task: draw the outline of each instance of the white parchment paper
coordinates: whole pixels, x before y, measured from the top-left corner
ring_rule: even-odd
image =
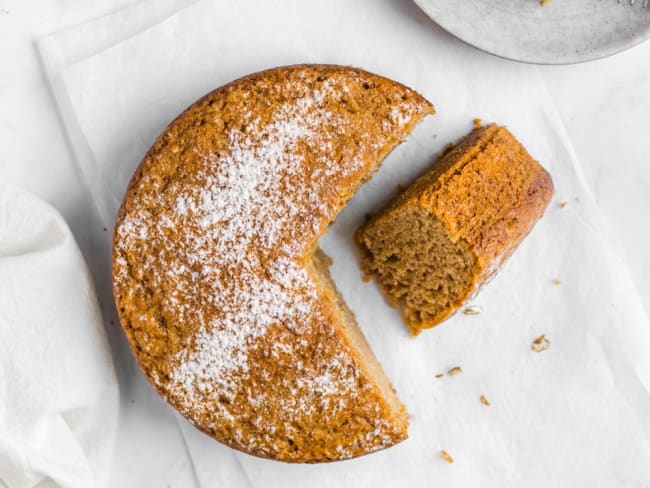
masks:
[[[650,362],[650,328],[625,267],[603,238],[607,231],[599,217],[551,101],[534,68],[488,57],[449,38],[408,3],[391,0],[308,2],[293,0],[280,3],[253,0],[245,2],[199,2],[111,48],[66,67],[61,73],[62,87],[69,100],[68,120],[72,120],[89,151],[78,159],[104,218],[111,225],[128,180],[147,148],[173,117],[205,92],[244,74],[278,65],[311,62],[355,65],[410,85],[431,100],[439,111],[416,129],[410,139],[389,156],[380,172],[359,191],[321,241],[324,250],[334,258],[333,276],[411,415],[410,439],[391,449],[351,461],[322,465],[287,465],[238,453],[218,444],[180,419],[201,486],[474,486],[579,487],[644,486],[650,482]],[[499,275],[474,301],[484,310],[474,317],[460,314],[415,339],[409,337],[396,311],[388,307],[374,284],[363,284],[351,238],[355,227],[397,192],[396,186],[410,181],[430,165],[435,153],[470,130],[473,117],[507,125],[554,177],[557,196],[544,217]],[[552,346],[541,354],[530,351],[532,340],[545,333]],[[436,379],[435,374],[460,365],[464,374]],[[456,459],[451,465],[439,457],[442,448]],[[492,406],[481,405],[479,396],[485,395]]]

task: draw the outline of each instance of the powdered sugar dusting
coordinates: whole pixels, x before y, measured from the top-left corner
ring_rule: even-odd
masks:
[[[172,374],[173,387],[181,391],[188,408],[212,394],[233,398],[237,390],[237,380],[247,373],[247,350],[272,324],[281,323],[299,333],[300,324],[319,311],[311,305],[317,299],[315,289],[305,271],[296,261],[302,250],[295,239],[285,239],[290,234],[315,235],[322,219],[330,210],[320,202],[312,185],[290,185],[290,181],[300,176],[304,170],[304,162],[297,149],[298,142],[313,145],[322,142],[326,145],[332,141],[316,141],[316,129],[323,124],[341,126],[343,121],[336,115],[317,108],[318,101],[325,95],[321,90],[310,97],[280,107],[273,121],[263,127],[258,119],[246,119],[247,133],[236,130],[230,131],[227,156],[204,155],[210,167],[218,168],[215,173],[202,175],[203,184],[178,197],[175,208],[177,215],[198,223],[201,232],[187,232],[185,249],[199,250],[186,256],[188,263],[202,262],[205,280],[227,270],[240,278],[229,283],[221,281],[210,298],[216,308],[226,312],[219,320],[200,328],[196,337],[194,351],[183,350],[178,356],[179,365]],[[339,178],[359,169],[354,166],[339,167],[328,160],[325,152],[316,163],[327,178]],[[277,255],[278,249],[281,255],[267,262],[264,279],[260,279],[260,268],[269,255]],[[205,258],[216,254],[217,260]],[[257,255],[250,255],[254,246]]]
[[[161,250],[161,256],[146,256],[140,266],[151,275],[151,286],[166,289],[159,306],[181,321],[196,324],[195,333],[171,360],[173,365],[165,386],[184,414],[208,416],[212,422],[207,428],[228,424],[235,439],[264,453],[278,427],[260,417],[246,420],[259,428],[260,436],[244,440],[237,428],[239,421],[236,405],[243,399],[254,411],[276,401],[282,409],[284,435],[291,435],[293,415],[337,414],[359,393],[359,370],[342,343],[339,354],[322,358],[321,363],[297,360],[314,339],[299,339],[315,333],[305,324],[328,323],[321,315],[317,288],[301,261],[306,244],[317,238],[338,209],[333,199],[344,180],[364,169],[359,151],[375,152],[381,141],[368,141],[364,147],[351,149],[341,160],[334,159],[337,141],[349,122],[344,114],[326,110],[323,101],[340,93],[341,87],[326,79],[314,92],[278,106],[270,120],[263,120],[250,113],[242,115],[241,124],[228,130],[228,147],[218,152],[196,152],[204,169],[182,180],[172,181],[161,194],[152,196],[159,208],[172,208],[154,215],[141,209],[127,213],[116,231],[122,250],[146,248],[153,242]],[[251,353],[266,354],[297,372],[293,380],[279,380],[292,395],[272,399],[265,388],[242,389],[243,380],[254,374],[268,381],[274,380],[267,371],[251,371]],[[414,101],[406,101],[403,107],[395,107],[381,128],[386,132],[402,129],[418,109]],[[391,426],[378,423],[367,439],[382,438],[371,445],[379,448],[392,442],[386,431]],[[128,264],[123,257],[116,258],[117,279],[126,279]],[[268,350],[257,352],[260,342],[273,329],[274,338]],[[160,387],[162,379],[155,370],[152,374]],[[141,181],[151,184],[146,174]]]

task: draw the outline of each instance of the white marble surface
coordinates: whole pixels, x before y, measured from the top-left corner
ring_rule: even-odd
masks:
[[[646,311],[650,310],[650,240],[650,43],[645,43],[629,51],[608,59],[581,65],[562,67],[529,67],[531,75],[540,70],[559,109],[597,203],[609,221],[612,240],[626,261],[642,297]],[[59,209],[68,221],[91,265],[95,248],[92,236],[101,232],[70,156],[54,105],[40,67],[34,44],[34,38],[112,10],[130,2],[126,0],[109,0],[89,2],[82,0],[0,0],[0,180],[17,184],[41,196]],[[184,447],[168,408],[152,394],[143,398],[142,388],[122,391],[125,407],[122,415],[125,420],[116,451],[115,470],[112,486],[194,486]],[[147,425],[128,425],[128,405],[132,402],[144,402],[151,407],[151,422]],[[135,441],[140,435],[156,435],[160,447],[154,452],[142,452]],[[137,372],[128,368],[118,373],[133,376],[130,386],[144,381]],[[118,334],[113,334],[113,348],[124,348]],[[448,36],[435,26],[430,26],[439,36]],[[571,195],[565,195],[570,205],[578,204]],[[110,333],[115,325],[107,324]],[[159,473],[152,482],[152,473]]]

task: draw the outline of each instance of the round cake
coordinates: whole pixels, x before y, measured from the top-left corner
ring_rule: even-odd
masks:
[[[433,107],[423,97],[403,85],[358,69],[325,65],[304,65],[272,69],[241,78],[204,96],[170,124],[148,152],[131,180],[118,215],[113,241],[113,289],[120,320],[139,365],[159,393],[195,426],[226,445],[259,456],[292,462],[322,462],[358,456],[393,445],[407,437],[408,416],[330,278],[327,258],[318,248],[318,239],[362,182],[370,177],[383,159]]]

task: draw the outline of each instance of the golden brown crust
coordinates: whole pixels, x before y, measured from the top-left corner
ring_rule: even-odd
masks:
[[[479,280],[484,283],[510,255],[542,215],[553,194],[553,184],[549,173],[534,159],[506,128],[491,124],[472,131],[466,143],[473,148],[466,150],[462,142],[459,148],[460,154],[453,150],[443,157],[443,166],[449,164],[449,169],[439,178],[435,186],[424,191],[420,196],[420,203],[444,222],[452,238],[464,240],[473,249],[484,272]]]
[[[134,174],[117,217],[113,245],[113,288],[120,319],[139,365],[160,394],[201,430],[227,445],[256,455],[293,462],[316,462],[350,458],[389,446],[406,438],[407,414],[375,365],[345,322],[332,292],[321,285],[322,273],[310,259],[319,237],[361,182],[378,167],[379,162],[433,107],[416,92],[389,80],[357,69],[337,66],[307,65],[272,69],[237,80],[203,97],[172,122],[153,145]]]

